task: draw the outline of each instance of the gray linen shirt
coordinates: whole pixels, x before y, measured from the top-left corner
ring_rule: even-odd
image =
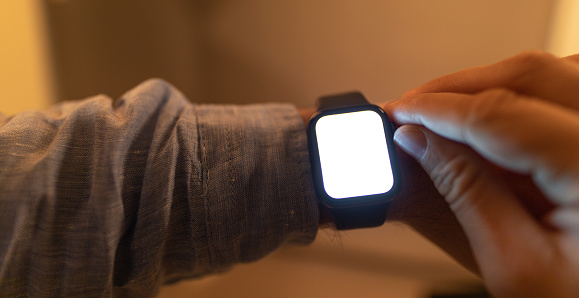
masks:
[[[234,263],[255,261],[286,243],[309,244],[316,235],[319,214],[311,182],[304,124],[294,106],[283,104],[237,106],[193,105],[175,88],[160,80],[149,80],[127,93],[115,103],[103,95],[80,101],[64,103],[43,112],[28,112],[9,117],[0,114],[0,296],[153,296],[163,283],[228,270]]]

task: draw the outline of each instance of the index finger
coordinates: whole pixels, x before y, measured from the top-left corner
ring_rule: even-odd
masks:
[[[579,165],[579,114],[565,108],[544,101],[522,97],[503,89],[494,89],[483,93],[472,95],[450,93],[432,93],[416,95],[388,104],[386,108],[394,121],[401,125],[408,124],[419,124],[444,137],[468,145],[481,155],[499,166],[518,173],[529,174],[550,199],[557,203],[572,203],[579,202]]]
[[[575,55],[560,59],[552,55],[541,52],[527,52],[494,64],[471,68],[438,78],[406,93],[404,97],[422,93],[450,92],[472,94],[493,88],[506,88],[520,94],[545,99],[552,102],[579,110],[579,56]]]

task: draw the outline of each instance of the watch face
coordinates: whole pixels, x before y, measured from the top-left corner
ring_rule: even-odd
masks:
[[[353,205],[379,201],[383,202],[392,192],[398,182],[396,159],[391,139],[392,135],[388,118],[382,110],[374,106],[362,106],[364,107],[345,108],[323,112],[315,116],[310,123],[309,131],[313,170],[318,194],[330,205]]]

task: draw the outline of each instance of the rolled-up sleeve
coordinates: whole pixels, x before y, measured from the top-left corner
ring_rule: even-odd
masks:
[[[0,115],[0,294],[8,296],[109,296],[114,294],[155,295],[162,283],[224,271],[236,263],[255,261],[286,243],[309,244],[316,235],[319,214],[311,182],[305,132],[301,118],[294,106],[285,104],[239,105],[193,105],[177,90],[161,80],[149,80],[127,93],[115,102],[105,96],[98,96],[80,101],[65,103],[42,112],[28,112],[9,117]]]

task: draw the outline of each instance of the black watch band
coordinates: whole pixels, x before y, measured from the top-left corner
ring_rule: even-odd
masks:
[[[330,208],[336,228],[339,230],[343,230],[381,226],[385,221],[389,203],[383,203],[364,206],[360,206],[345,208]],[[352,92],[348,93],[322,97],[317,100],[317,111],[323,111],[333,109],[363,105],[370,105],[366,98],[359,92]]]
[[[364,96],[359,92],[350,92],[348,93],[338,94],[336,95],[326,96],[319,98],[316,104],[317,110],[320,111],[338,108],[348,107],[362,105],[368,105],[370,104]]]

